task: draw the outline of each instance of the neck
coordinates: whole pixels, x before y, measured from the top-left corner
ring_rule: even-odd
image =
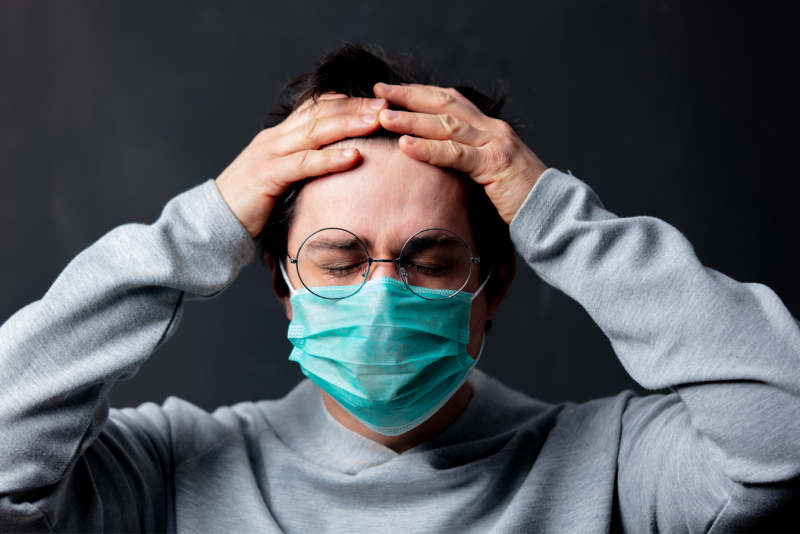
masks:
[[[391,449],[398,453],[404,452],[438,434],[450,425],[463,411],[473,395],[473,390],[467,380],[442,408],[422,424],[401,435],[393,436],[388,436],[375,432],[361,423],[335,401],[325,392],[321,391],[324,405],[333,418],[348,429],[356,433]]]

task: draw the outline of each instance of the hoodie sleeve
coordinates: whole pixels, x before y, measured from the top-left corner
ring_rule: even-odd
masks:
[[[148,403],[137,410],[114,411],[109,421],[108,392],[116,380],[129,376],[176,331],[184,301],[190,297],[210,298],[225,289],[255,254],[255,244],[222,199],[212,180],[169,201],[159,219],[153,225],[129,224],[113,230],[75,258],[65,269],[42,299],[18,311],[0,329],[0,531],[167,530],[172,468],[169,420],[160,408]]]
[[[512,238],[520,254],[542,279],[579,302],[606,334],[626,371],[642,386],[649,389],[672,388],[673,395],[631,400],[623,418],[617,485],[621,519],[626,530],[641,532],[657,530],[734,530],[746,529],[755,516],[767,514],[785,500],[787,493],[778,490],[800,474],[800,326],[774,292],[764,285],[740,283],[701,264],[686,238],[671,225],[651,217],[620,218],[605,210],[597,196],[584,182],[551,168],[544,173],[510,225]]]

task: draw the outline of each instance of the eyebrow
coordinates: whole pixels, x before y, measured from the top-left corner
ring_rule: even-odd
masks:
[[[451,235],[442,233],[437,235],[420,237],[415,238],[406,245],[412,250],[416,250],[445,245],[446,246],[463,246],[463,243],[459,240]]]
[[[313,250],[331,250],[354,251],[363,251],[365,246],[369,251],[370,243],[369,239],[364,236],[357,236],[357,238],[348,238],[338,239],[322,236],[318,236],[304,244],[303,246]],[[463,243],[457,238],[446,233],[442,233],[437,235],[419,236],[408,242],[408,250],[418,251],[437,246],[463,246]]]
[[[340,250],[353,251],[364,250],[364,246],[356,239],[335,239],[319,237],[308,242],[304,246],[314,249]]]

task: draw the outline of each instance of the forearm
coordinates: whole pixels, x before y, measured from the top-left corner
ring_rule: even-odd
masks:
[[[106,421],[108,406],[106,398],[110,386],[119,377],[134,370],[173,333],[178,323],[185,293],[208,297],[222,291],[254,256],[254,243],[227,207],[211,181],[172,200],[154,225],[128,225],[115,229],[73,260],[42,299],[19,311],[0,328],[0,383],[4,384],[0,402],[0,494],[21,491],[54,483],[98,435]]]
[[[800,329],[774,292],[758,284],[741,284],[701,265],[685,237],[665,222],[647,217],[618,218],[604,209],[595,195],[584,183],[551,169],[544,175],[513,221],[510,229],[517,249],[540,276],[581,303],[610,339],[619,358],[632,377],[647,388],[673,387],[681,396],[696,429],[701,432],[718,466],[733,480],[745,482],[768,482],[787,478],[800,472],[800,423],[795,415],[800,412]]]

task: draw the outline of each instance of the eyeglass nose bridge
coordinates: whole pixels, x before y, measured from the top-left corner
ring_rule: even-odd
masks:
[[[366,279],[369,275],[373,263],[393,263],[397,268],[403,282],[407,284],[407,274],[404,268],[400,264],[400,258],[394,259],[376,259],[369,257],[368,260],[368,268],[361,276]]]

